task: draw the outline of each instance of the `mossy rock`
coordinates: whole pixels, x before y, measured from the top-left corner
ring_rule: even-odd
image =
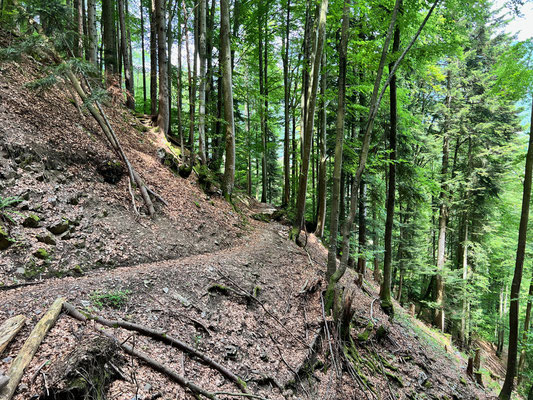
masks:
[[[36,238],[38,241],[49,245],[56,245],[56,240],[50,235],[42,234],[44,235],[38,235]]]
[[[38,248],[33,254],[36,258],[44,260],[46,260],[50,258],[50,255],[47,250],[43,248]]]
[[[262,222],[269,223],[270,221],[271,216],[268,214],[260,213],[256,213],[258,214],[253,214],[252,213],[251,218]]]
[[[368,322],[368,325],[366,326],[364,331],[358,335],[358,341],[362,342],[366,342],[369,338],[374,328],[374,326],[372,322]]]
[[[68,230],[70,226],[70,222],[68,219],[64,218],[59,221],[47,227],[48,230],[55,235],[60,235],[64,233]]]
[[[14,242],[14,240],[10,238],[4,228],[0,225],[0,250],[4,250],[11,246]]]
[[[71,270],[72,275],[76,276],[80,276],[84,275],[84,271],[82,267],[79,265],[75,265]]]
[[[22,224],[24,227],[31,228],[36,228],[40,227],[40,219],[37,215],[31,214],[25,218]]]

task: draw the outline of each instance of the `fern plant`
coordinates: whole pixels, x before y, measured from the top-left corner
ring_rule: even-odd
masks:
[[[23,200],[19,196],[4,197],[0,196],[0,219],[5,222],[9,222],[14,224],[14,221],[12,215],[18,214],[13,208]]]

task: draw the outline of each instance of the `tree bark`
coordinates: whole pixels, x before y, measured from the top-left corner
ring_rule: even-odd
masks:
[[[282,202],[282,206],[288,206],[290,199],[290,113],[290,93],[289,70],[289,52],[290,42],[289,38],[290,30],[290,10],[291,4],[290,0],[287,0],[287,4],[286,21],[284,33],[284,45],[282,49],[284,89],[284,154],[283,158],[284,174],[284,181]]]
[[[317,221],[317,225],[315,233],[316,236],[322,238],[324,233],[326,218],[326,197],[327,193],[326,178],[326,155],[326,140],[327,136],[326,127],[327,122],[326,119],[326,94],[327,74],[325,66],[326,66],[326,56],[324,52],[321,83],[321,107],[319,119],[320,123],[319,150],[318,183],[318,198]]]
[[[88,61],[97,66],[97,46],[98,42],[97,37],[96,14],[96,0],[87,0],[87,14],[88,36],[88,47],[87,51],[88,57]]]
[[[150,102],[151,104],[150,111],[153,118],[157,117],[157,78],[158,70],[157,72],[158,62],[157,56],[158,52],[157,45],[158,41],[157,37],[157,33],[155,5],[155,0],[151,0],[151,5],[149,14],[150,22]]]
[[[328,282],[336,269],[337,257],[337,239],[339,228],[340,209],[341,195],[341,189],[344,137],[344,126],[346,87],[347,42],[348,44],[350,1],[345,0],[343,10],[343,15],[341,31],[341,42],[339,48],[339,68],[338,91],[335,150],[334,161],[333,180],[330,211],[330,235],[328,253],[328,259],[326,277]]]
[[[258,41],[259,75],[260,103],[260,113],[261,135],[261,141],[262,145],[261,149],[261,175],[262,187],[261,202],[266,203],[267,199],[267,178],[266,131],[266,111],[263,104],[263,99],[265,96],[264,87],[265,89],[263,61],[263,27],[262,18],[265,18],[263,11],[259,9],[261,17],[258,20],[258,26],[259,30]]]
[[[102,0],[102,14],[103,36],[104,60],[106,75],[106,84],[109,88],[113,83],[114,76],[118,71],[118,65],[116,49],[116,35],[114,19],[114,4],[113,0]]]
[[[303,150],[298,189],[296,208],[296,217],[290,235],[293,240],[297,239],[301,230],[305,223],[305,211],[309,165],[310,159],[311,145],[313,138],[314,118],[321,62],[325,39],[325,35],[326,19],[328,7],[328,0],[322,0],[321,2],[317,27],[313,44],[313,52],[311,58],[311,67],[310,76],[311,82],[308,89],[307,98],[307,106],[303,136]]]
[[[437,251],[437,272],[435,278],[436,285],[435,286],[434,301],[436,305],[434,316],[434,323],[439,330],[444,331],[445,326],[444,305],[444,283],[442,275],[446,257],[445,253],[446,249],[446,236],[448,213],[448,187],[447,183],[448,179],[449,153],[449,135],[451,111],[451,71],[448,71],[447,78],[446,112],[443,133],[442,157],[441,174],[441,189],[439,197],[440,206],[439,211],[439,229]]]
[[[386,205],[386,211],[385,234],[384,240],[385,248],[383,270],[383,279],[380,290],[380,295],[381,307],[386,314],[394,315],[391,293],[392,272],[391,268],[392,262],[392,239],[396,189],[396,167],[397,135],[397,91],[396,84],[397,78],[395,74],[390,81],[390,118],[389,141],[389,174]],[[399,50],[400,40],[400,29],[396,27],[394,37],[392,50],[394,54]],[[393,64],[389,64],[389,69],[392,73]]]
[[[126,27],[125,12],[124,0],[118,0],[119,21],[120,29],[120,40],[121,50],[123,58],[124,69],[124,73],[126,92],[126,106],[130,109],[135,110],[134,90],[133,83],[132,67],[130,64],[129,49],[127,41],[128,37],[126,31],[127,31]]]
[[[522,206],[515,269],[511,289],[509,323],[509,343],[507,369],[505,380],[501,391],[499,395],[499,399],[510,399],[514,384],[514,378],[516,373],[517,365],[518,335],[519,311],[519,299],[526,245],[528,220],[530,203],[533,165],[533,114],[532,112],[529,143],[527,155],[526,159]]]
[[[366,257],[365,253],[366,249],[366,204],[365,205],[366,197],[366,185],[363,181],[360,186],[359,213],[359,233],[358,235],[359,253],[357,270],[361,277],[361,283],[366,275]]]
[[[205,139],[205,119],[206,109],[205,105],[206,85],[206,0],[198,0],[198,15],[199,19],[198,24],[198,50],[200,67],[199,65],[199,121],[198,126],[199,142],[198,155],[202,164],[206,164]]]
[[[64,298],[57,298],[41,319],[35,326],[27,339],[24,343],[17,356],[12,362],[8,371],[9,381],[0,391],[0,400],[10,400],[12,397],[23,375],[24,371],[31,361],[49,330],[53,327],[61,311]]]
[[[234,118],[233,99],[232,84],[231,61],[230,27],[229,18],[229,7],[228,0],[221,0],[220,4],[221,14],[221,28],[220,32],[221,48],[221,62],[223,85],[224,104],[225,134],[226,154],[225,167],[223,181],[223,191],[224,195],[227,199],[231,198],[234,184],[235,172],[235,137]]]
[[[528,299],[526,308],[526,312],[524,322],[524,326],[522,339],[523,347],[527,343],[529,331],[531,326],[531,313],[532,309],[533,289],[533,273],[530,283],[528,295]],[[522,373],[524,369],[526,358],[526,351],[524,347],[520,354],[517,373],[518,377],[517,385],[521,385],[520,384],[523,378]]]
[[[155,0],[155,17],[157,33],[158,53],[159,75],[159,88],[158,111],[157,125],[166,136],[168,134],[169,124],[168,82],[168,66],[166,50],[166,13],[164,5],[164,0]]]
[[[141,0],[140,3],[140,14],[141,36],[141,48],[142,68],[143,90],[143,112],[146,112],[147,89],[146,84],[146,74],[145,51],[145,34],[143,5]]]

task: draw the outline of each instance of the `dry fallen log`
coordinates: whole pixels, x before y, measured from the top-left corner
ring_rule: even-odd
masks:
[[[7,346],[20,330],[24,325],[26,318],[22,315],[17,315],[5,321],[0,327],[0,356]]]
[[[227,378],[235,383],[244,393],[248,393],[245,382],[225,367],[214,360],[185,343],[168,335],[164,331],[160,331],[147,327],[125,321],[115,320],[108,320],[104,318],[87,314],[84,315],[69,303],[64,303],[63,306],[68,315],[83,322],[89,320],[93,320],[105,326],[114,328],[119,327],[132,331],[135,331],[144,335],[165,343],[169,344],[199,359],[205,364],[217,370]]]
[[[0,389],[1,389],[9,382],[9,378],[1,374],[0,375]]]
[[[145,354],[124,343],[122,343],[114,336],[102,330],[100,332],[105,336],[113,340],[117,343],[129,354],[138,358],[156,370],[165,374],[184,387],[188,388],[196,394],[200,394],[210,399],[215,400],[217,399],[214,393],[209,392],[175,372],[175,371],[167,367]]]
[[[25,369],[31,361],[39,346],[48,332],[56,322],[61,312],[62,306],[65,300],[63,297],[56,300],[34,328],[25,342],[14,361],[12,363],[8,371],[9,381],[5,387],[0,390],[0,400],[10,400],[12,397],[21,379]]]

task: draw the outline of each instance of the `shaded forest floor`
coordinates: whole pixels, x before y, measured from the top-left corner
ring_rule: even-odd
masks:
[[[492,398],[490,393],[473,384],[465,375],[466,360],[447,343],[447,339],[411,317],[397,305],[397,316],[391,323],[373,300],[377,297],[377,287],[367,279],[364,291],[355,286],[353,273],[348,272],[342,282],[347,292],[353,292],[355,315],[351,334],[361,359],[358,365],[360,376],[355,380],[342,368],[335,372],[339,357],[324,328],[320,294],[325,287],[324,276],[327,251],[312,234],[304,250],[288,240],[288,228],[278,222],[260,222],[249,217],[254,213],[271,212],[270,207],[242,198],[237,210],[215,195],[204,194],[194,174],[187,179],[180,178],[159,162],[157,137],[121,106],[105,108],[130,160],[149,185],[166,199],[168,206],[158,205],[158,216],[153,220],[133,218],[125,176],[116,184],[106,183],[99,171],[102,165],[116,160],[102,138],[98,127],[85,111],[78,112],[74,98],[64,86],[37,93],[24,85],[42,76],[45,66],[34,60],[0,65],[0,196],[19,196],[24,200],[9,211],[12,222],[2,222],[16,241],[11,247],[0,252],[0,322],[13,315],[24,314],[29,321],[0,359],[0,371],[5,372],[34,325],[57,297],[63,296],[78,308],[109,318],[132,321],[165,331],[205,353],[243,378],[253,393],[269,399],[476,399]],[[24,376],[15,399],[33,399],[59,384],[53,369],[100,335],[92,322],[84,324],[62,315],[43,342]],[[108,399],[190,399],[194,395],[134,358],[124,355],[116,359],[123,376],[113,378],[107,390]],[[176,349],[147,338],[116,329],[107,330],[212,392],[237,392],[235,386],[212,369]],[[383,325],[389,334],[379,341],[374,330],[366,341],[357,340],[372,316],[376,327]],[[33,227],[23,223],[34,214],[38,219]],[[54,227],[66,223],[68,229],[56,235]],[[308,357],[310,344],[317,344],[310,363]],[[37,284],[9,289],[5,287],[28,282]],[[40,248],[46,250],[48,257],[38,258]]]

